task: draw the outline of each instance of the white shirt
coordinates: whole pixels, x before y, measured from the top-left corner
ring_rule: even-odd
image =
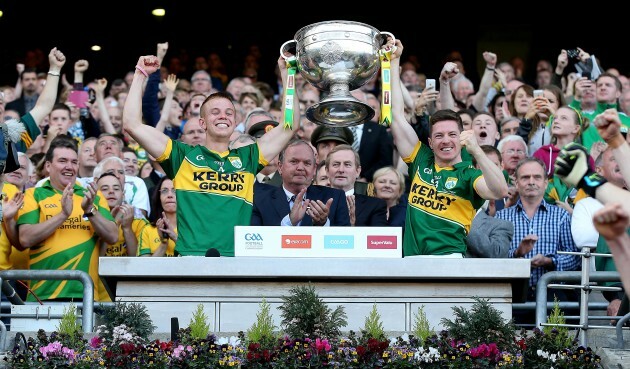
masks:
[[[285,193],[290,209],[292,209],[293,208],[294,202],[289,200],[295,195],[289,191],[283,186],[282,187],[282,188]],[[281,221],[281,226],[293,226],[290,219],[290,214],[289,212]],[[326,227],[330,226],[330,220],[331,219],[327,218],[326,223],[322,226],[326,226]],[[299,223],[294,226],[300,226],[301,224],[301,220]],[[304,200],[306,200],[306,193],[303,199]]]

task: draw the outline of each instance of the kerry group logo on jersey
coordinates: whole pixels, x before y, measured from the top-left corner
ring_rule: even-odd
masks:
[[[354,236],[350,235],[324,235],[324,249],[354,249]]]
[[[308,249],[312,249],[312,235],[282,235],[281,248],[291,248]]]
[[[367,249],[397,249],[397,240],[396,236],[367,236]]]
[[[245,249],[262,249],[263,247],[263,238],[260,233],[246,233],[244,236]]]

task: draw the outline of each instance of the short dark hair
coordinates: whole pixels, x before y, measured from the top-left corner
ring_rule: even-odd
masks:
[[[502,162],[502,158],[501,154],[499,150],[493,146],[489,145],[481,145],[480,147],[485,154],[487,155],[491,154],[495,154],[499,159],[500,162]],[[477,161],[474,156],[472,161],[474,166],[478,165],[477,164]]]
[[[526,157],[518,162],[515,169],[515,175],[518,180],[518,172],[521,167],[526,164],[529,163],[533,162],[537,163],[542,167],[544,175],[544,179],[548,179],[547,171],[545,163],[540,159],[535,157]]]
[[[433,126],[438,123],[444,121],[454,121],[457,123],[460,133],[463,129],[463,124],[461,118],[457,113],[452,110],[448,109],[443,109],[445,110],[440,110],[436,112],[431,116],[430,121],[430,130],[429,134],[432,135]]]
[[[53,139],[47,152],[45,156],[45,161],[52,162],[54,155],[54,150],[58,148],[67,148],[72,150],[78,154],[78,150],[76,141],[70,136],[64,134],[60,134]]]

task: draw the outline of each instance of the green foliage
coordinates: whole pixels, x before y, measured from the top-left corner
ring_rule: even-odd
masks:
[[[339,337],[341,333],[340,328],[347,326],[346,315],[343,306],[338,306],[335,310],[331,310],[318,296],[313,285],[309,283],[307,286],[296,286],[289,291],[290,295],[283,297],[283,303],[280,307],[282,319],[282,325],[286,334],[294,338],[332,338]]]
[[[60,337],[60,341],[69,347],[75,347],[82,341],[83,337],[82,329],[77,312],[76,306],[71,302],[68,306],[64,308],[64,311],[57,327],[57,331]]]
[[[448,330],[450,335],[456,339],[463,340],[472,345],[477,345],[483,343],[496,343],[499,348],[503,350],[513,348],[516,335],[516,328],[512,321],[507,322],[502,318],[502,313],[493,307],[488,301],[478,297],[473,297],[474,303],[470,311],[460,307],[452,307],[455,316],[455,320],[450,320],[442,317],[441,324]]]
[[[547,335],[549,335],[553,332],[555,336],[556,344],[559,347],[568,347],[572,344],[572,340],[569,336],[569,331],[567,327],[549,326],[543,326],[543,332]],[[566,324],[566,320],[562,311],[559,306],[559,300],[554,296],[554,307],[551,314],[548,318],[547,323],[552,324]]]
[[[424,310],[425,306],[423,304],[414,315],[414,323],[412,331],[412,335],[418,339],[421,346],[427,339],[435,334],[435,331],[430,327],[428,319]]]
[[[381,321],[381,317],[377,309],[376,304],[374,304],[370,314],[366,317],[365,321],[365,325],[362,331],[363,335],[363,338],[367,339],[372,338],[379,340],[383,340],[387,338],[386,337],[383,325]]]
[[[108,306],[102,307],[99,315],[105,326],[105,330],[102,334],[105,339],[111,340],[113,335],[114,327],[125,325],[135,335],[146,341],[156,328],[153,324],[150,316],[145,306],[141,303],[127,303],[118,301],[112,306]]]
[[[273,318],[270,312],[270,305],[264,297],[262,301],[259,305],[260,309],[257,315],[256,322],[247,330],[247,341],[250,343],[258,343],[264,348],[272,348],[279,337],[276,331],[276,327],[273,323]]]
[[[190,335],[193,340],[197,340],[206,339],[210,332],[210,325],[208,322],[208,317],[205,313],[203,304],[198,304],[196,310],[193,315],[189,324],[190,330]]]

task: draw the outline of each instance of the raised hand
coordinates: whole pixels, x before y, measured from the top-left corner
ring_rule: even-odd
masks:
[[[483,53],[483,57],[485,61],[488,68],[495,68],[497,61],[497,55],[494,53],[486,51],[486,52]]]
[[[65,63],[66,62],[66,58],[64,54],[55,47],[55,48],[51,49],[50,53],[49,54],[49,62],[51,69],[52,72],[53,70],[53,65],[57,70],[55,71],[60,71],[62,67]]]
[[[456,63],[451,62],[447,62],[443,67],[439,78],[442,83],[447,83],[458,74],[459,74],[459,70]]]
[[[97,193],[97,189],[96,182],[91,182],[91,183],[87,185],[85,190],[84,192],[84,196],[81,203],[81,206],[84,212],[85,213],[89,213],[93,207],[95,199]]]
[[[334,199],[330,198],[325,204],[320,200],[310,201],[310,208],[307,209],[307,212],[311,217],[313,221],[313,225],[318,226],[324,226],[327,220],[333,200]]]
[[[179,82],[179,80],[175,74],[169,74],[167,78],[164,82],[164,84],[167,90],[171,92],[174,92]]]
[[[621,122],[618,113],[615,109],[611,108],[598,115],[594,118],[593,122],[600,136],[609,144],[614,148],[616,148],[625,142],[620,130],[621,126]]]
[[[477,141],[475,134],[473,130],[467,130],[460,133],[460,143],[462,147],[466,147],[467,151],[473,156],[483,152],[480,147]]]
[[[148,55],[146,56],[141,56],[138,61],[137,65],[142,68],[147,74],[151,74],[158,70],[160,66],[160,65],[159,61],[157,57],[153,55]]]
[[[611,203],[606,205],[601,209],[596,212],[593,216],[593,222],[596,229],[602,237],[608,240],[613,239],[621,235],[623,235],[630,224],[630,217],[626,211],[625,211],[620,203]]]
[[[165,43],[158,43],[157,46],[157,52],[156,50],[158,60],[160,64],[161,65],[166,54],[168,49],[168,42],[163,42]]]
[[[295,201],[294,199],[294,204],[289,214],[289,218],[292,225],[297,225],[303,219],[310,204],[310,200],[304,200],[304,196],[306,192],[306,189],[302,189],[296,196]]]
[[[17,213],[24,203],[24,194],[21,192],[17,192],[14,197],[10,199],[6,196],[3,197],[2,206],[2,213],[4,220],[14,218]]]
[[[174,230],[174,225],[170,224],[170,222],[164,212],[162,212],[162,217],[156,223],[156,225],[163,235],[171,239],[176,242],[177,240],[177,235],[175,231]]]
[[[69,183],[65,188],[62,194],[61,203],[63,216],[64,214],[66,218],[68,217],[72,214],[73,208],[73,193],[74,195],[73,183]]]
[[[605,179],[590,169],[588,165],[588,153],[585,147],[576,143],[568,143],[560,152],[556,160],[554,173],[568,186],[582,189],[592,197],[595,197],[595,190],[607,181]]]
[[[101,94],[99,95],[104,96],[104,92],[106,88],[108,83],[107,79],[103,78],[99,79],[97,79],[95,85],[94,84],[94,89],[96,94]]]
[[[87,70],[89,66],[89,62],[86,60],[82,59],[75,62],[74,69],[74,71],[79,73],[83,73]]]
[[[356,216],[355,201],[355,197],[356,196],[352,195],[346,197],[347,204],[349,211],[350,225],[354,226],[356,222]]]

